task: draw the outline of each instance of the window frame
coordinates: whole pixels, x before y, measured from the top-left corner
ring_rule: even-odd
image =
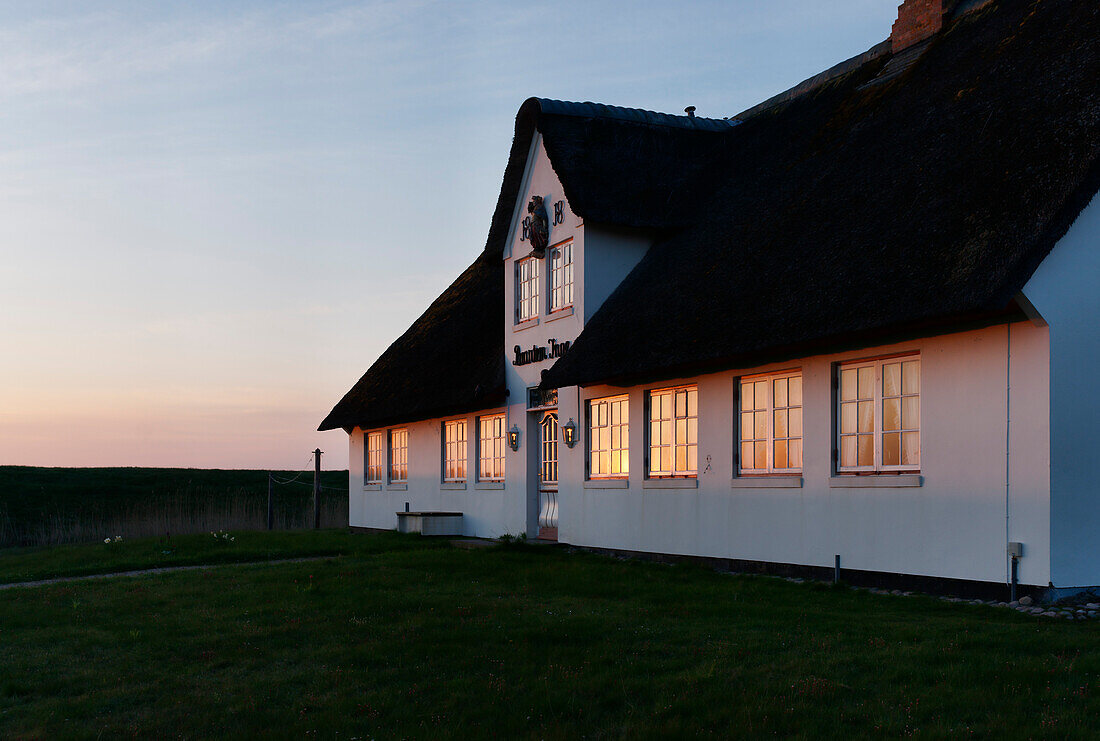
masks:
[[[833,409],[835,417],[833,462],[835,475],[897,474],[921,473],[923,461],[923,447],[921,430],[922,358],[920,352],[908,352],[835,363],[833,384],[834,390]],[[884,447],[884,434],[917,433],[917,464],[888,465],[883,463]],[[901,393],[896,396],[886,396],[884,392],[884,366],[895,363],[901,365],[912,360],[918,363],[916,393],[904,393],[904,366],[901,370]],[[899,409],[899,428],[895,430],[884,430],[884,399],[902,399],[916,397],[916,412],[918,424],[916,428],[904,428],[904,401]],[[872,464],[864,466],[843,466],[843,438],[853,436],[857,438],[857,461],[858,457],[858,437],[862,434],[872,436]],[[858,404],[867,401],[872,402],[872,432],[860,433],[858,429]],[[857,369],[856,399],[852,400],[843,400],[843,371]],[[856,432],[843,432],[843,403],[856,403],[857,413]],[[858,373],[859,368],[872,368],[872,394],[870,398],[859,396]],[[899,460],[904,448],[899,447]],[[898,445],[903,446],[903,437]]]
[[[535,256],[531,255],[515,260],[515,324],[521,324],[533,320],[539,317],[541,310],[540,284],[541,280],[539,264],[541,260]],[[530,285],[532,293],[530,297],[525,299],[523,293],[524,285]],[[524,266],[531,265],[531,273],[527,280],[523,278]],[[532,306],[532,312],[528,315],[523,314],[529,300]]]
[[[788,461],[790,453],[789,444],[791,440],[798,439],[800,449],[800,460],[804,465],[805,443],[804,415],[805,401],[805,392],[802,368],[792,368],[786,370],[747,375],[735,379],[735,438],[738,444],[735,449],[736,467],[738,477],[801,475],[804,466],[781,468],[775,467],[775,414],[777,410],[775,403],[775,381],[788,379],[788,405],[779,409],[788,412],[788,435],[782,439],[788,441]],[[755,396],[753,410],[745,410],[743,385],[748,382],[755,384],[763,381],[767,382],[767,405],[762,409],[756,409]],[[765,456],[766,468],[745,468],[744,447],[746,443],[755,444],[764,441],[766,449]],[[761,438],[753,437],[745,441],[743,415],[763,413],[766,421],[765,436]],[[798,378],[800,387],[800,402],[797,406],[790,403],[789,381],[793,378]],[[790,409],[799,409],[801,435],[796,436],[790,434]]]
[[[386,449],[386,436],[384,430],[364,431],[364,485],[379,485],[385,483],[387,470]],[[371,466],[371,452],[377,453],[377,465]],[[379,478],[371,479],[371,468],[376,468]],[[376,438],[378,442],[378,447],[372,450],[371,445],[372,438]]]
[[[478,436],[477,441],[478,450],[477,455],[477,482],[503,482],[505,478],[505,469],[507,437],[506,415],[502,412],[494,414],[477,416],[477,423]],[[499,435],[492,437],[482,437],[482,431],[483,423],[491,423],[499,421]],[[499,461],[499,477],[486,476],[484,464],[487,461]],[[485,445],[488,440],[494,447],[489,456],[485,456]],[[500,456],[495,455],[496,447],[499,443]]]
[[[409,447],[408,441],[409,437],[409,431],[407,427],[389,429],[387,436],[387,483],[392,484],[403,484],[408,482],[409,457],[408,453]],[[399,464],[395,460],[394,454],[397,449],[403,451],[403,461]],[[394,444],[394,437],[398,434],[402,436],[404,445],[398,448]],[[403,466],[404,477],[395,477],[395,468],[398,464]]]
[[[645,432],[645,478],[650,479],[671,479],[675,478],[692,479],[698,477],[698,425],[699,419],[698,384],[686,384],[677,386],[649,389],[645,394],[646,423]],[[667,445],[659,444],[659,448],[668,447],[670,451],[670,472],[653,472],[653,450],[652,429],[654,421],[653,412],[653,397],[661,397],[670,396],[670,411],[671,441]],[[695,469],[678,469],[676,462],[676,450],[680,446],[695,449]],[[689,422],[694,419],[695,427],[695,442],[678,443],[678,423],[681,418]],[[690,402],[685,399],[685,415],[681,417],[677,415],[676,406],[678,392],[693,392],[695,397],[695,416],[690,415]],[[689,428],[685,424],[685,431]]]
[[[569,238],[549,248],[548,253],[548,310],[550,314],[562,311],[573,306],[574,302],[575,276],[573,257],[573,239]],[[555,253],[563,254],[562,264],[560,268],[555,269],[554,260]],[[562,294],[563,302],[559,304],[555,303],[559,288]],[[557,285],[555,281],[560,273],[562,280],[561,286]],[[564,252],[567,248],[569,261],[564,262]],[[565,295],[567,291],[567,301]]]
[[[586,480],[628,480],[630,472],[629,417],[629,394],[618,394],[612,396],[595,398],[587,400],[585,406],[585,423],[587,434],[585,465]],[[608,453],[608,472],[593,473],[593,454]],[[593,428],[593,408],[602,405],[607,405],[607,424]],[[594,430],[608,428],[608,448],[598,450],[593,447],[600,437]],[[611,404],[625,404],[619,411],[620,423],[614,425]],[[619,472],[613,472],[611,464],[615,452],[619,453]],[[618,433],[621,447],[613,448],[614,433],[615,426],[619,428]]]
[[[468,459],[469,427],[467,418],[457,418],[441,421],[441,476],[443,483],[466,483],[468,474]],[[448,476],[448,467],[453,460],[456,466],[461,466],[461,475]],[[457,431],[461,427],[461,437],[452,441],[448,437],[449,430],[453,429]],[[452,459],[448,456],[453,448],[456,456]]]

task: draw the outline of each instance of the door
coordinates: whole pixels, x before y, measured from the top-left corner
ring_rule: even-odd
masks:
[[[557,410],[551,410],[544,413],[539,426],[539,538],[546,540],[557,540],[558,527],[558,450],[559,428]]]

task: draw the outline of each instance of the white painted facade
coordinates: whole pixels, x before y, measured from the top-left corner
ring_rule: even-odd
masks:
[[[1100,405],[1089,383],[1100,360],[1100,335],[1093,324],[1100,313],[1100,249],[1100,206],[1094,200],[1022,292],[1038,311],[1037,319],[858,350],[627,388],[605,386],[559,389],[557,412],[561,425],[573,419],[579,432],[576,447],[558,444],[557,539],[574,545],[831,568],[838,554],[842,568],[1002,583],[1008,579],[1007,543],[1024,543],[1018,578],[1024,584],[1070,587],[1100,585],[1100,498],[1093,493],[1100,466],[1088,428]],[[562,223],[551,226],[550,246],[573,240],[574,302],[570,309],[549,315],[545,292],[537,320],[516,324],[516,262],[531,252],[519,226],[532,195],[543,196],[553,222],[553,203],[566,200],[540,141],[536,135],[504,256],[508,406],[483,413],[506,413],[506,428],[520,430],[518,451],[507,450],[504,482],[477,482],[477,419],[482,413],[467,414],[467,481],[458,484],[442,482],[442,418],[409,423],[408,483],[364,485],[364,431],[351,433],[351,525],[392,530],[399,510],[462,511],[465,535],[493,538],[506,533],[539,535],[539,421],[546,410],[529,411],[527,394],[554,360],[512,365],[513,350],[573,341],[593,313],[643,256],[650,243],[646,236],[585,223],[564,204]],[[920,354],[920,470],[916,474],[837,475],[834,459],[837,406],[833,380],[839,363],[904,353]],[[738,476],[737,383],[741,376],[798,369],[803,383],[803,462],[798,476]],[[646,479],[647,392],[681,384],[698,387],[698,474],[689,478]],[[625,394],[629,397],[629,476],[611,480],[588,479],[586,405],[590,400]],[[548,291],[548,259],[542,259],[542,290]]]

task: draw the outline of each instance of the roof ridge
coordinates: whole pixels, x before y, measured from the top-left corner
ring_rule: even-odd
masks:
[[[678,115],[637,108],[631,108],[587,101],[577,102],[543,98],[532,98],[539,106],[541,112],[545,114],[581,117],[597,117],[678,129],[709,131],[724,131],[730,129],[741,123],[731,118],[712,118],[690,115]]]

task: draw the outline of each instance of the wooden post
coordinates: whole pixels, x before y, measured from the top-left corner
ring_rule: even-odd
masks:
[[[273,479],[271,474],[269,472],[268,483],[267,506],[267,530],[273,530]]]
[[[320,483],[321,461],[322,452],[319,448],[314,451],[315,465],[315,469],[313,493],[313,525],[314,529],[319,529],[320,523]]]

